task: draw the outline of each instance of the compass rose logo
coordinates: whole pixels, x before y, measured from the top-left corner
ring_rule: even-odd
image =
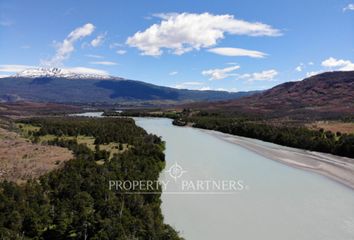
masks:
[[[175,181],[179,178],[183,176],[182,175],[186,172],[188,171],[183,170],[183,168],[178,164],[176,163],[173,165],[167,170],[166,171]]]

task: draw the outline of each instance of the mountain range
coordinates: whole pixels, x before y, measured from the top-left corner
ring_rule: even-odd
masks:
[[[4,102],[25,100],[26,101],[44,102],[61,103],[106,103],[110,104],[131,101],[165,101],[174,102],[212,101],[234,99],[250,95],[256,92],[201,91],[197,90],[178,89],[164,86],[159,86],[144,82],[105,75],[81,73],[71,71],[58,68],[40,68],[36,69],[29,69],[10,77],[0,78],[0,101]]]
[[[0,78],[0,102],[30,101],[34,102],[65,103],[69,104],[74,103],[100,103],[115,104],[145,102],[154,104],[167,103],[175,104],[184,103],[184,107],[204,109],[228,112],[233,112],[264,117],[298,117],[302,119],[313,118],[344,117],[348,116],[353,117],[354,111],[354,71],[341,71],[327,72],[312,76],[301,81],[286,82],[264,91],[240,92],[232,93],[224,91],[204,91],[181,89],[154,85],[140,81],[105,75],[73,72],[57,68],[41,68],[26,70],[14,76],[4,78]]]

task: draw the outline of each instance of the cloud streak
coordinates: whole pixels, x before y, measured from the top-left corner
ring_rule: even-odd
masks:
[[[104,33],[99,35],[94,39],[92,40],[90,44],[91,44],[92,47],[97,47],[103,44],[104,41],[107,33]]]
[[[209,52],[214,53],[219,55],[236,57],[237,56],[249,57],[254,58],[263,58],[268,54],[259,51],[243,49],[239,48],[234,48],[227,47],[223,48],[213,48],[206,50]]]
[[[236,70],[240,68],[240,66],[233,66],[229,67],[220,69],[210,69],[202,71],[202,75],[210,77],[209,78],[209,80],[219,80],[227,78],[233,76],[237,76],[237,74],[233,73]]]
[[[116,62],[108,61],[94,61],[89,63],[93,64],[98,65],[113,66],[118,64]]]
[[[250,82],[257,81],[273,81],[274,79],[278,74],[278,72],[274,69],[269,69],[271,70],[266,70],[259,72],[249,73],[243,74],[238,76],[238,79],[244,79]]]
[[[108,72],[100,69],[91,68],[83,67],[70,67],[68,68],[64,68],[62,69],[67,70],[75,73],[84,74],[91,74],[104,75],[108,75]]]
[[[120,49],[121,50],[117,50],[116,52],[118,55],[122,55],[126,54],[126,50]]]
[[[203,82],[183,82],[178,84],[177,83],[174,87],[173,85],[174,88],[183,89],[199,89],[201,85],[205,85],[204,84]]]
[[[84,56],[92,58],[101,59],[104,57],[100,55],[91,54],[87,54]]]
[[[75,49],[74,44],[79,40],[90,35],[91,35],[95,28],[94,24],[88,23],[72,31],[63,41],[63,42],[57,44],[56,49],[57,47],[56,52],[54,56],[49,60],[45,60],[41,63],[47,66],[58,66],[62,65],[63,61],[69,58],[71,54]]]

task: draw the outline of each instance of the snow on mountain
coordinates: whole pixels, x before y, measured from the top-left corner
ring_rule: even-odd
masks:
[[[18,73],[14,76],[17,77],[35,78],[42,77],[55,77],[59,78],[80,79],[109,79],[114,78],[111,76],[106,74],[100,73],[91,73],[86,71],[82,71],[79,69],[73,70],[69,69],[53,68],[36,68],[32,69],[28,69]]]

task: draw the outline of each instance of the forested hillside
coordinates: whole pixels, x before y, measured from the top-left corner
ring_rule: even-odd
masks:
[[[27,131],[28,137],[33,141],[66,147],[73,151],[75,158],[65,163],[64,167],[20,186],[10,182],[0,182],[0,239],[146,239],[179,239],[177,233],[169,226],[163,223],[163,218],[160,208],[161,201],[159,194],[142,195],[138,194],[125,194],[119,191],[109,190],[108,180],[157,180],[165,164],[163,150],[163,143],[159,137],[148,134],[141,128],[137,127],[132,119],[51,118],[41,119],[22,120],[18,123],[24,130],[29,124],[38,130]],[[89,138],[93,139],[93,146],[79,142]],[[113,155],[109,153],[119,148]],[[105,150],[100,148],[107,146]]]

